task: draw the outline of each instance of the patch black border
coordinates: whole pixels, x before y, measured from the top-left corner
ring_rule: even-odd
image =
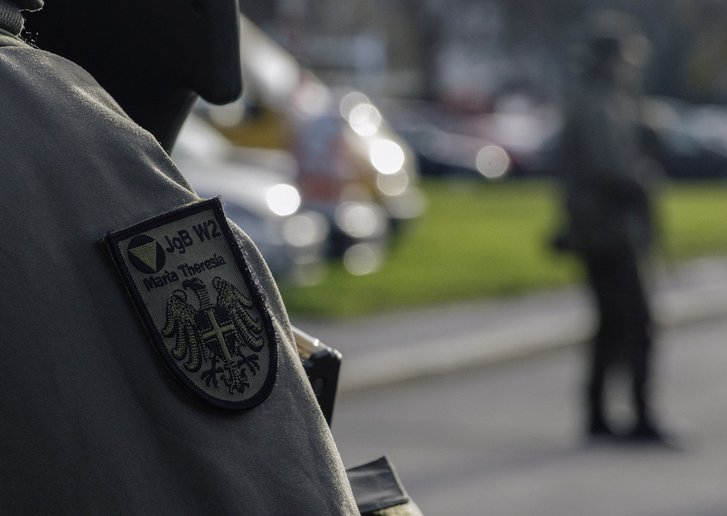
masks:
[[[125,286],[131,297],[157,352],[176,377],[206,401],[221,408],[242,410],[253,408],[266,400],[271,392],[277,378],[279,338],[274,330],[268,300],[247,264],[236,237],[227,220],[219,196],[206,200],[199,201],[148,219],[118,231],[108,232],[104,240]],[[122,240],[157,227],[211,209],[221,228],[249,292],[261,313],[270,348],[270,360],[266,379],[257,393],[251,398],[241,401],[233,401],[216,398],[196,385],[187,375],[179,370],[176,362],[168,351],[135,281],[128,269],[119,245]]]

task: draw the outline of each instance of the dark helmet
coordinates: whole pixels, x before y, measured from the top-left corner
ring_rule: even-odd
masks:
[[[239,8],[237,0],[47,0],[43,10],[26,15],[26,33],[36,46],[72,60],[90,72],[136,122],[153,133],[167,151],[173,146],[177,134],[197,95],[210,102],[219,104],[233,101],[240,95],[242,88],[239,51]]]
[[[582,51],[583,69],[593,72],[615,61],[623,61],[634,67],[641,67],[647,58],[650,48],[650,44],[635,18],[624,12],[613,10],[599,10],[590,14],[584,26],[583,47]]]
[[[4,3],[0,6],[0,17],[2,21],[3,30],[15,35],[20,34],[23,28],[24,22],[24,18],[21,11],[35,11],[43,7],[43,0],[11,0],[10,4]]]
[[[21,10],[25,10],[34,11],[40,9],[43,5],[44,0],[15,0],[14,2]]]

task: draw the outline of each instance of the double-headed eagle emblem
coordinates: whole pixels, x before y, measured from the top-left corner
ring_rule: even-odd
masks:
[[[255,375],[261,370],[260,353],[267,344],[262,318],[250,297],[222,278],[216,276],[211,282],[217,293],[216,305],[212,303],[207,286],[200,278],[185,280],[182,284],[183,289],[174,290],[166,303],[166,322],[160,333],[166,338],[175,337],[175,342],[169,351],[174,359],[183,363],[184,368],[191,373],[200,373],[200,378],[209,387],[216,389],[226,387],[230,394],[243,393],[250,386],[248,374]],[[188,302],[187,290],[191,290],[198,298],[199,308]]]

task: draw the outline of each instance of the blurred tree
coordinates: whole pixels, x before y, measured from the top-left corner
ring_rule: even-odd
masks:
[[[359,86],[375,94],[418,97],[432,100],[463,97],[481,108],[486,107],[491,96],[514,86],[529,85],[530,92],[550,100],[559,100],[570,45],[577,30],[573,20],[581,19],[586,11],[607,7],[628,12],[640,19],[648,36],[655,44],[652,65],[647,72],[647,91],[701,101],[727,101],[727,75],[722,72],[727,55],[727,3],[722,0],[534,0],[277,0],[269,3],[243,3],[243,10],[271,33],[298,58],[309,64],[330,82]],[[463,90],[452,93],[452,84]]]

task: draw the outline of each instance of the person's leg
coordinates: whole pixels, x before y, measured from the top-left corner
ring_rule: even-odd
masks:
[[[630,360],[632,379],[632,394],[636,421],[635,422],[634,432],[640,434],[644,435],[659,434],[654,420],[652,410],[652,404],[650,388],[650,366],[651,344],[649,335],[642,334],[631,343],[631,355]]]
[[[620,289],[623,294],[623,324],[628,365],[631,376],[631,388],[635,422],[630,436],[636,438],[659,439],[661,434],[654,420],[650,387],[651,371],[652,339],[651,317],[647,294],[641,277],[637,259],[633,257],[626,257],[621,266],[621,274]]]
[[[591,342],[590,353],[590,365],[586,397],[586,432],[592,436],[608,434],[612,433],[608,420],[605,398],[607,376],[611,360],[609,354],[609,346],[607,340],[601,337],[600,331]]]
[[[598,329],[591,343],[590,354],[589,374],[586,395],[586,431],[590,436],[607,435],[614,434],[608,421],[606,392],[608,377],[616,358],[615,351],[618,347],[618,326],[617,307],[618,297],[613,289],[615,269],[611,260],[603,256],[585,256],[584,261],[586,268],[588,281],[593,297],[598,317]]]

